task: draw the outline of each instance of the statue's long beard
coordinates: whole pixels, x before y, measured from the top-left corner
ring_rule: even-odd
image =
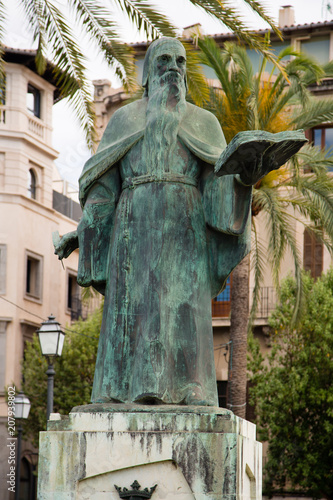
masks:
[[[149,93],[146,120],[146,127],[144,139],[144,144],[145,156],[147,163],[147,168],[152,172],[156,174],[168,171],[173,159],[174,154],[177,143],[177,136],[180,123],[186,111],[185,88],[183,81],[179,81],[178,75],[168,74],[158,84],[153,86]]]

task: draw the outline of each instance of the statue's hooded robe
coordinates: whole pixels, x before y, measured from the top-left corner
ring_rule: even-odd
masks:
[[[85,165],[80,180],[80,199],[84,213],[78,228],[80,255],[78,281],[82,286],[93,286],[106,296],[96,365],[92,398],[93,402],[113,401],[146,403],[155,402],[217,405],[216,379],[215,375],[211,318],[211,299],[221,291],[229,274],[249,251],[249,219],[252,188],[241,185],[232,174],[217,178],[213,172],[213,167],[225,146],[225,139],[217,119],[210,113],[188,103],[178,131],[178,148],[174,163],[157,172],[141,158],[146,119],[147,97],[119,109],[112,117],[105,131],[97,152]]]

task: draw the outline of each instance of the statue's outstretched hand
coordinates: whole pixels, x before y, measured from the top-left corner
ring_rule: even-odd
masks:
[[[53,243],[55,251],[54,253],[58,256],[59,260],[61,260],[68,257],[74,250],[78,248],[78,236],[77,231],[70,232],[60,237],[58,230],[52,234],[53,238]]]

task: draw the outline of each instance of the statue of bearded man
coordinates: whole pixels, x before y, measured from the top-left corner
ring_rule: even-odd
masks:
[[[186,102],[186,52],[177,39],[161,38],[150,45],[144,62],[143,83],[145,90],[143,98],[120,109],[113,115],[106,129],[96,154],[85,164],[80,180],[80,198],[83,209],[83,215],[76,232],[64,236],[55,248],[59,258],[66,257],[78,245],[80,251],[78,281],[83,287],[91,285],[106,296],[92,394],[92,402],[101,402],[153,404],[218,405],[214,362],[211,311],[211,299],[221,291],[229,274],[249,251],[249,219],[252,187],[244,185],[240,176],[228,175],[216,178],[213,167],[226,145],[220,125],[212,114]]]

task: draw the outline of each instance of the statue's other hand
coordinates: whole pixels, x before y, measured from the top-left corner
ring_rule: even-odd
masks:
[[[53,237],[54,253],[58,256],[59,260],[61,260],[68,257],[74,250],[78,248],[78,236],[77,231],[73,231],[64,235],[60,237],[58,232],[53,232]]]

